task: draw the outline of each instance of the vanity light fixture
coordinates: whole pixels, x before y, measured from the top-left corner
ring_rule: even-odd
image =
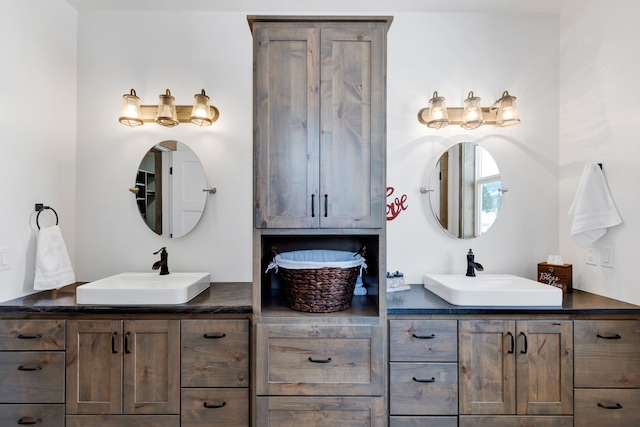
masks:
[[[449,124],[448,112],[445,103],[445,98],[438,96],[437,91],[435,91],[432,98],[429,101],[428,114],[427,119],[425,124],[431,128],[439,129],[445,127]]]
[[[130,93],[123,95],[123,104],[120,117],[118,122],[131,127],[139,126],[145,123],[154,122],[166,127],[172,127],[182,123],[193,123],[199,126],[209,126],[219,118],[219,112],[217,108],[209,104],[210,99],[206,94],[203,88],[199,94],[194,95],[195,100],[193,105],[175,105],[175,99],[168,88],[164,94],[159,95],[159,101],[158,105],[140,105],[140,99],[133,88]]]
[[[439,129],[451,124],[459,125],[463,128],[468,130],[475,129],[483,125],[494,125],[497,127],[506,127],[520,123],[519,114],[515,103],[516,97],[510,95],[508,91],[504,91],[501,97],[492,104],[491,107],[481,107],[480,98],[475,96],[472,90],[468,95],[464,102],[464,107],[446,108],[444,97],[440,97],[436,91],[433,96],[429,101],[429,107],[422,108],[418,113],[418,120],[423,124],[435,129]]]

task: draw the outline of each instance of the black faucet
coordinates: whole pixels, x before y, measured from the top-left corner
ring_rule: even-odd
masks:
[[[474,255],[471,249],[470,248],[467,254],[467,269],[466,276],[473,277],[475,277],[475,270],[481,271],[485,270],[481,264],[474,261]]]
[[[160,269],[160,275],[169,275],[168,264],[168,254],[166,250],[166,247],[162,247],[162,248],[152,254],[156,255],[160,252],[160,261],[155,262],[152,267],[153,270],[157,270]]]

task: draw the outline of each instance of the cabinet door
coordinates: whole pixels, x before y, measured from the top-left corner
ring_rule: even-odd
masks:
[[[66,367],[66,408],[67,414],[102,414],[121,413],[122,369],[122,321],[102,320],[98,321],[88,320],[81,321],[67,321]]]
[[[515,351],[515,321],[485,320],[459,321],[459,408],[461,414],[514,414],[516,409],[515,392],[515,359],[513,355]]]
[[[384,168],[386,128],[385,123],[385,27],[383,23],[362,23],[346,24],[322,27],[321,40],[321,76],[320,91],[321,95],[320,168],[320,226],[324,228],[380,228],[383,224],[385,192]]]
[[[572,321],[517,321],[517,339],[518,343],[516,352],[517,368],[517,414],[550,415],[573,414],[573,348]]]
[[[124,322],[124,338],[123,373],[124,377],[122,393],[123,405],[123,414],[179,414],[180,404],[180,367],[179,363],[180,343],[180,329],[179,320],[135,320]]]
[[[268,23],[255,23],[254,28],[254,172],[255,228],[318,228],[319,211],[318,185],[319,141],[319,50],[318,29],[293,23],[275,25]]]

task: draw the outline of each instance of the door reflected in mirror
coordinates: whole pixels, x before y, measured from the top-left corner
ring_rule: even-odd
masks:
[[[140,163],[136,176],[136,202],[140,215],[147,226],[158,235],[169,238],[181,237],[191,231],[198,223],[203,213],[206,203],[207,192],[203,191],[206,187],[206,179],[204,169],[196,154],[186,144],[172,140],[167,140],[159,143],[152,147],[145,155]]]
[[[503,188],[499,169],[497,164],[489,152],[475,143],[463,142],[450,147],[440,158],[432,175],[430,185],[430,201],[433,213],[440,226],[453,237],[464,239],[474,238],[486,233],[495,222],[502,202]]]

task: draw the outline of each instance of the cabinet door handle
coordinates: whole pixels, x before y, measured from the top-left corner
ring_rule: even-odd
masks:
[[[17,369],[20,371],[38,371],[43,369],[42,365],[38,365],[34,367],[25,367],[24,365],[20,365]]]
[[[311,217],[315,217],[315,194],[312,194],[311,197]]]
[[[131,352],[129,348],[129,338],[132,332],[128,331],[127,332],[125,335],[124,342],[124,346],[125,352],[126,354],[130,354]]]
[[[331,358],[325,359],[314,359],[311,357],[309,357],[308,360],[313,363],[329,363],[333,360]]]
[[[208,402],[204,402],[204,407],[210,409],[215,409],[222,408],[226,406],[226,402],[224,401],[223,400],[222,404],[217,405],[211,404],[206,403]]]
[[[17,337],[19,339],[37,339],[42,338],[42,334],[39,333],[35,335],[30,335],[18,334]]]
[[[324,217],[327,217],[328,215],[328,196],[326,193],[324,196]]]
[[[414,337],[412,338],[419,339],[435,339],[435,335],[434,334],[428,335],[416,335],[415,333],[411,335]]]
[[[513,334],[510,332],[507,333],[507,334],[510,338],[511,345],[510,348],[507,353],[509,354],[513,354],[515,350],[515,340]]]
[[[226,337],[226,333],[216,333],[210,334],[204,333],[203,337],[206,339],[220,339]]]
[[[606,335],[596,334],[597,338],[612,340],[622,339],[622,338],[619,334],[611,335]]]
[[[614,405],[608,405],[600,403],[598,403],[597,406],[605,409],[609,409],[613,410],[622,409],[622,405],[618,403],[617,403]]]
[[[522,354],[527,354],[528,348],[528,342],[526,334],[524,332],[520,332],[520,335],[524,337],[524,349],[519,352]]]
[[[17,423],[17,424],[22,425],[34,425],[43,422],[43,420],[42,418],[38,418],[34,420],[29,420],[22,418],[20,418]]]
[[[430,379],[418,379],[415,377],[414,377],[411,379],[415,382],[424,383],[433,383],[436,381],[434,377],[433,377]]]
[[[119,332],[115,331],[112,333],[111,342],[111,348],[112,354],[117,354],[118,352],[117,348],[116,347],[116,339],[118,335],[118,333]]]

